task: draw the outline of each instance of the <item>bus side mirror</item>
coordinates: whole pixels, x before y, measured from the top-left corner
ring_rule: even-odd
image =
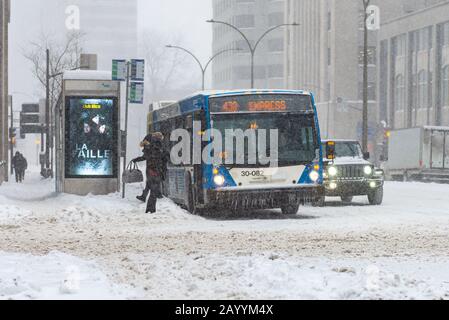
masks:
[[[336,156],[335,153],[335,143],[334,141],[330,141],[326,143],[326,158],[330,160],[334,160]]]

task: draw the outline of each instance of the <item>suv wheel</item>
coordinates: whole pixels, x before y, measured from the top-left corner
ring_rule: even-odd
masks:
[[[383,201],[383,188],[378,188],[380,189],[377,189],[373,192],[369,194],[368,193],[368,198],[370,205],[381,205]]]
[[[325,196],[322,196],[312,203],[313,207],[325,207]]]
[[[294,204],[282,207],[281,209],[283,214],[286,215],[295,215],[297,214],[299,210],[300,204],[298,203],[299,204]]]

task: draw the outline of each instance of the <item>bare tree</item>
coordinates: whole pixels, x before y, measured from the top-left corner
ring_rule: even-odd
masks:
[[[191,67],[191,63],[187,56],[181,52],[165,48],[169,44],[182,44],[182,36],[178,35],[170,39],[155,30],[145,30],[142,35],[142,48],[146,63],[147,88],[150,98],[155,101],[164,99],[174,91],[178,91],[178,88],[186,86],[186,82],[192,82],[191,75],[187,76],[188,72]]]
[[[45,95],[46,83],[46,50],[49,49],[50,53],[50,75],[58,75],[65,71],[80,67],[80,58],[82,51],[83,37],[85,36],[80,32],[68,32],[63,40],[57,40],[49,35],[42,33],[37,37],[35,41],[30,42],[27,49],[23,51],[24,57],[32,63],[32,72],[34,76],[40,83],[43,97]],[[61,92],[62,86],[62,76],[55,76],[50,78],[50,99],[51,105],[56,102]]]

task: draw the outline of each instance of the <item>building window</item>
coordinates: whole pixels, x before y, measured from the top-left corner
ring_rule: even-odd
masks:
[[[368,100],[372,101],[376,100],[376,86],[375,82],[368,82]],[[359,85],[359,91],[358,96],[359,100],[363,100],[364,89],[363,82],[360,82]]]
[[[268,66],[268,77],[271,78],[283,78],[284,74],[284,69],[283,65],[272,65]]]
[[[405,56],[406,52],[406,35],[404,34],[399,36],[398,36],[393,39],[393,53],[395,57],[401,56]]]
[[[418,88],[417,93],[418,91],[418,100],[417,98],[418,103],[417,108],[426,108],[428,103],[428,85],[427,74],[425,70],[421,70],[418,75]]]
[[[247,66],[241,66],[239,67],[234,67],[233,70],[233,77],[237,80],[247,80],[251,79],[251,68]],[[266,77],[266,68],[262,66],[256,66],[254,69],[254,75],[255,79],[265,79]]]
[[[405,87],[404,76],[402,75],[397,75],[395,79],[395,95],[394,93],[395,101],[395,111],[400,111],[404,110],[405,104]]]
[[[235,17],[235,25],[239,28],[254,28],[255,26],[255,19],[254,15],[239,15]]]
[[[443,69],[442,73],[441,84],[441,105],[444,106],[449,106],[449,65],[446,65]]]
[[[368,49],[368,64],[373,65],[375,65],[377,61],[377,54],[376,47],[374,46],[369,46]],[[359,64],[362,65],[364,64],[364,47],[362,46],[360,47],[359,48]]]
[[[234,48],[241,50],[237,53],[249,53],[250,51],[248,44],[246,41],[247,40],[238,40],[234,42]],[[250,40],[251,45],[254,46],[254,41]]]
[[[271,52],[283,52],[284,50],[284,39],[282,38],[278,38],[276,39],[270,39],[268,42],[268,51]]]
[[[275,12],[277,13],[272,13],[268,15],[268,21],[269,27],[272,27],[284,24],[284,13],[282,12]]]

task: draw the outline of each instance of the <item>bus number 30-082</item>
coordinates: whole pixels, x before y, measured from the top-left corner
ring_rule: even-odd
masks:
[[[242,171],[241,176],[244,177],[257,177],[264,176],[264,171],[256,170],[254,171]]]

